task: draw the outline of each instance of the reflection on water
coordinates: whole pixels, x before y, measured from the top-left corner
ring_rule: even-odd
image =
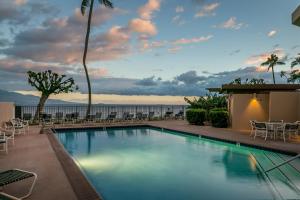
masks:
[[[159,129],[139,128],[115,128],[104,130],[66,131],[57,134],[58,138],[74,158],[98,192],[107,200],[130,199],[130,200],[175,199],[187,199],[191,200],[206,199],[243,199],[243,197],[251,197],[251,199],[273,199],[274,195],[270,190],[268,185],[261,176],[255,158],[251,158],[253,151],[258,154],[262,151],[244,147],[238,147],[234,145],[191,136],[181,135],[175,132],[163,131]]]

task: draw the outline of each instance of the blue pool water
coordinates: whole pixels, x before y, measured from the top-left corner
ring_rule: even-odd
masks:
[[[56,136],[101,196],[106,200],[163,200],[167,199],[174,200],[227,199],[300,199],[300,173],[294,165],[300,163],[299,159],[266,174],[261,172],[289,158],[287,155],[221,142],[154,128],[142,127],[133,127],[131,128],[113,128],[105,130],[99,129],[58,130]]]

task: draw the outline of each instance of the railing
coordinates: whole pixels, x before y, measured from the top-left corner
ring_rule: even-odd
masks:
[[[101,119],[106,119],[111,112],[117,112],[116,119],[122,119],[124,112],[128,112],[136,117],[137,113],[149,114],[150,112],[155,113],[153,117],[159,119],[163,119],[167,111],[168,112],[173,112],[173,116],[174,116],[181,111],[183,111],[184,115],[188,105],[117,105],[113,104],[111,105],[105,104],[103,105],[92,105],[90,115],[94,115],[98,112],[102,112]],[[86,116],[87,105],[48,105],[43,108],[43,113],[52,115],[53,119],[56,115],[56,113],[63,113],[64,119],[67,114],[78,113],[79,115],[79,119],[84,119]],[[38,107],[36,106],[25,106],[16,106],[16,111],[15,115],[17,119],[18,118],[24,119],[26,115],[27,117],[30,116],[33,118]]]

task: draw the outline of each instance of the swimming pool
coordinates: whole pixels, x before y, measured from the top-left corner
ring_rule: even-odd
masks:
[[[173,199],[171,200],[184,199],[194,200],[203,199],[300,199],[300,172],[294,167],[293,163],[285,165],[266,174],[262,172],[283,161],[291,156],[270,151],[262,150],[188,135],[178,132],[149,127],[132,127],[128,128],[89,129],[57,130],[56,136],[97,191],[106,200],[128,199],[133,200]],[[299,159],[293,162],[300,162]]]

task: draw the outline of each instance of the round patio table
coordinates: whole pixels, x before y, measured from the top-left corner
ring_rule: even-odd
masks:
[[[278,132],[279,128],[282,128],[284,123],[280,122],[268,122],[266,123],[268,128],[267,129],[269,132],[270,130],[273,131],[273,138],[275,141],[276,137],[276,136]]]

